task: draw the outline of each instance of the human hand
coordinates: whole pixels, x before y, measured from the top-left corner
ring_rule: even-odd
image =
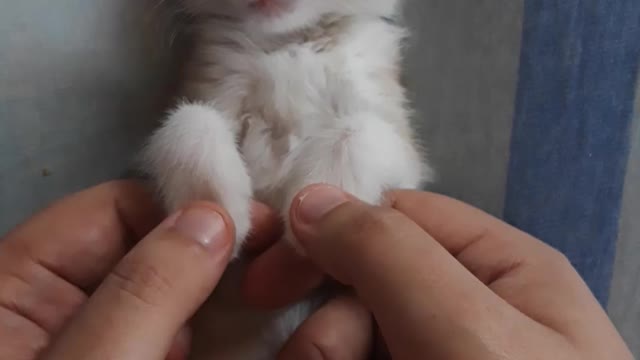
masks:
[[[436,359],[633,359],[631,354],[605,313],[567,259],[558,252],[532,237],[476,209],[442,196],[412,191],[398,191],[389,194],[390,206],[378,207],[367,205],[331,187],[312,186],[301,193],[291,208],[292,228],[311,261],[293,260],[294,255],[278,243],[256,261],[247,274],[245,292],[253,304],[275,307],[297,299],[319,284],[324,278],[312,264],[344,284],[353,287],[359,302],[343,297],[333,301],[303,324],[282,351],[280,359],[307,359],[322,353],[323,359],[368,359],[370,322],[362,310],[371,310],[393,359],[431,358]],[[365,335],[352,341],[354,329]],[[285,270],[280,264],[290,264]]]
[[[6,235],[0,243],[0,359],[27,360],[40,358],[47,348],[45,359],[184,359],[189,349],[189,332],[184,324],[213,289],[226,265],[232,245],[233,227],[225,211],[211,203],[197,203],[157,225],[164,217],[147,192],[136,182],[120,181],[102,185],[71,196],[53,205]],[[276,221],[273,212],[256,203],[254,209],[256,234],[268,236]],[[262,242],[257,236],[251,241]]]

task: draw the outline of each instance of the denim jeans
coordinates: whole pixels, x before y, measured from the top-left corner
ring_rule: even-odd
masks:
[[[622,194],[629,150],[636,82],[640,60],[640,0],[526,0],[518,95],[512,140],[506,203],[504,216],[512,224],[542,239],[565,253],[583,276],[602,304],[607,303],[615,253]]]

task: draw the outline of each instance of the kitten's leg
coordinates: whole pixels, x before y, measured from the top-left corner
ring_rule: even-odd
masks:
[[[293,150],[286,162],[283,188],[284,194],[283,218],[289,220],[288,210],[293,199],[299,191],[310,184],[323,183],[337,186],[367,202],[374,204],[380,203],[384,191],[393,188],[418,188],[428,175],[428,170],[425,166],[412,140],[406,136],[401,135],[393,125],[373,114],[363,113],[358,115],[336,121],[333,126],[320,131],[305,140]],[[287,240],[293,239],[289,226],[287,226]]]
[[[162,127],[152,136],[143,154],[146,169],[157,183],[167,209],[173,212],[190,201],[205,200],[219,202],[229,213],[235,223],[236,231],[236,244],[234,255],[237,255],[250,228],[250,200],[252,196],[252,186],[246,167],[236,146],[235,133],[232,122],[211,106],[195,104],[182,104],[166,120]]]

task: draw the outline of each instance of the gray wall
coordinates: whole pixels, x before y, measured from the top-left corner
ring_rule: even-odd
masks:
[[[149,127],[155,105],[159,102],[164,77],[156,78],[165,64],[161,56],[149,56],[149,41],[145,41],[144,11],[138,2],[126,0],[24,0],[4,3],[0,15],[0,233],[48,202],[69,192],[119,175],[125,169],[134,150]]]

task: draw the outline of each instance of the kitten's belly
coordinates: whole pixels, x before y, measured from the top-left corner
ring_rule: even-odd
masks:
[[[280,51],[256,54],[252,47],[247,48],[203,43],[202,58],[196,59],[192,75],[196,80],[187,86],[188,98],[211,103],[220,113],[229,115],[235,131],[240,134],[239,147],[251,179],[256,198],[279,210],[285,208],[286,177],[293,162],[307,161],[311,159],[294,159],[295,149],[307,138],[338,126],[356,112],[377,113],[382,118],[403,124],[406,119],[404,93],[397,82],[398,44],[403,35],[387,24],[373,20],[354,25],[337,43],[320,51],[307,44],[288,46]],[[297,325],[307,317],[315,304],[306,302],[276,313],[260,313],[245,306],[239,295],[241,265],[230,273],[226,274],[221,285],[196,318],[196,360],[270,360]]]
[[[258,196],[273,205],[278,203],[278,189],[283,177],[287,172],[287,158],[300,142],[324,129],[333,127],[362,107],[363,88],[370,89],[374,87],[366,73],[367,69],[359,68],[353,54],[347,51],[336,51],[320,54],[316,53],[308,46],[300,45],[270,54],[264,54],[247,60],[243,67],[235,71],[241,71],[240,77],[228,76],[219,92],[229,93],[241,87],[243,95],[241,110],[237,111],[242,127],[240,147]],[[225,108],[217,99],[216,103]]]

